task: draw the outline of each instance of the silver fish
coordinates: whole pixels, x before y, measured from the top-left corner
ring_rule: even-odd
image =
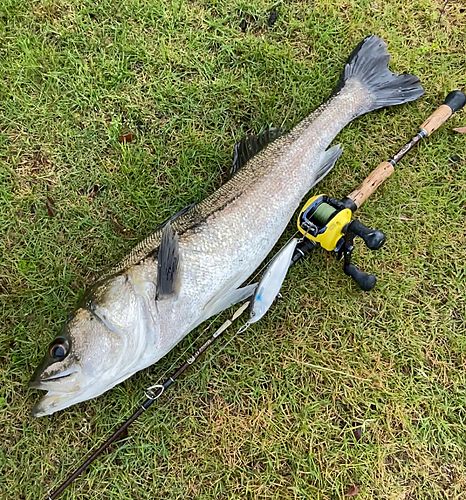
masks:
[[[48,391],[32,410],[34,416],[47,415],[103,393],[140,370],[158,361],[193,329],[209,317],[250,296],[255,286],[238,288],[256,269],[275,245],[306,193],[331,170],[342,151],[339,146],[326,149],[342,128],[355,118],[374,109],[415,100],[424,92],[417,78],[411,75],[395,75],[388,70],[389,57],[384,41],[373,35],[363,40],[353,52],[348,61],[332,98],[285,135],[273,130],[254,138],[248,138],[235,149],[236,165],[233,177],[204,201],[187,208],[137,246],[121,263],[89,290],[85,299],[50,346],[42,363],[34,373],[29,386]]]

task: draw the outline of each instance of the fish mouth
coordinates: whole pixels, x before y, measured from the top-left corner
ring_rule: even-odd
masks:
[[[78,372],[74,369],[69,369],[64,372],[45,378],[40,378],[36,379],[33,377],[29,382],[27,387],[37,389],[44,390],[49,390],[53,389],[55,393],[56,392],[63,392],[58,390],[56,382],[69,378]],[[66,392],[70,391],[66,388]]]
[[[63,409],[74,404],[74,400],[67,397],[68,395],[64,393],[60,393],[52,391],[49,391],[37,402],[31,410],[31,415],[35,417],[40,417],[44,416],[49,415],[61,409]]]
[[[49,390],[49,382],[53,382],[64,379],[68,378],[72,375],[70,374],[67,375],[54,377],[52,377],[47,379],[37,380],[33,380],[29,381],[28,386],[30,388],[44,390]]]
[[[83,392],[83,388],[78,383],[78,370],[69,369],[62,373],[49,377],[36,380],[32,380],[27,384],[31,388],[47,391],[31,410],[31,415],[35,417],[40,417],[51,414],[57,411],[65,408],[80,400],[79,395]]]

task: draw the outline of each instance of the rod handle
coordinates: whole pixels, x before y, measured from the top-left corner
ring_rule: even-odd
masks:
[[[449,93],[446,98],[444,103],[420,126],[421,130],[425,130],[428,136],[429,136],[451,117],[455,112],[463,108],[466,102],[466,97],[464,93],[458,90]]]
[[[382,162],[377,167],[362,183],[362,184],[346,197],[353,201],[358,209],[363,204],[365,200],[371,196],[376,190],[394,171],[394,166],[388,162]]]

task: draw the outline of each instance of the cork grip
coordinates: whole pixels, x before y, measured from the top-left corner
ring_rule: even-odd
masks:
[[[368,197],[372,195],[375,191],[394,171],[394,166],[388,162],[382,162],[363,182],[361,185],[348,196],[357,206],[358,209]]]
[[[428,137],[433,132],[439,128],[453,113],[452,109],[447,105],[443,104],[422,124],[420,128],[426,130]]]

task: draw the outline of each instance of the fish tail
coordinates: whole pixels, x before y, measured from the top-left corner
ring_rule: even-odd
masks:
[[[333,93],[338,94],[349,82],[356,80],[366,88],[370,95],[367,106],[358,111],[358,116],[379,108],[406,103],[417,99],[425,92],[416,76],[405,74],[394,74],[388,68],[390,57],[387,51],[387,45],[382,39],[374,35],[370,35],[358,44],[349,57],[339,81]]]

